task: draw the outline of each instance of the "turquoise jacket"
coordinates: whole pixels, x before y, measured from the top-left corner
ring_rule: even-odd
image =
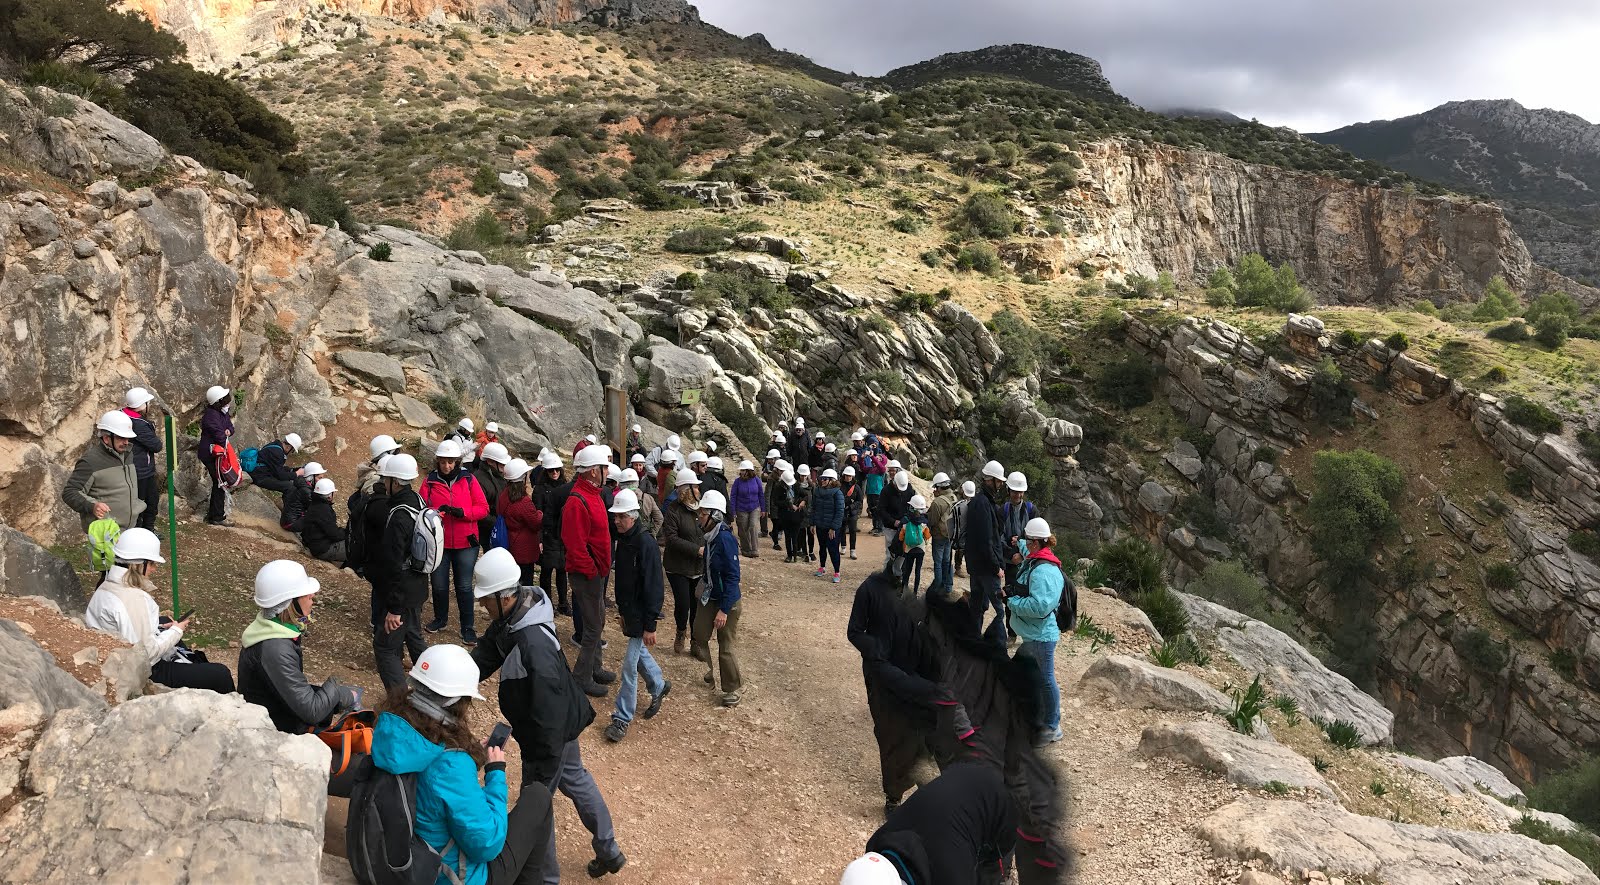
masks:
[[[1060,640],[1060,632],[1056,624],[1055,611],[1061,603],[1065,580],[1058,557],[1047,548],[1027,558],[1019,571],[1017,582],[1026,586],[1030,593],[1026,596],[1012,597],[1009,602],[1011,629],[1024,640],[1055,643]]]
[[[466,751],[448,750],[426,739],[405,720],[388,712],[380,715],[373,736],[373,760],[380,769],[396,774],[418,773],[415,833],[438,851],[453,841],[453,845],[441,854],[445,865],[460,871],[463,885],[486,885],[488,878],[487,864],[501,853],[506,839],[508,790],[503,763],[486,768],[483,785],[479,785],[476,763]],[[435,885],[448,885],[449,879],[441,873]]]

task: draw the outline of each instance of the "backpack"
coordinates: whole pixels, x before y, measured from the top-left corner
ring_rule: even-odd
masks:
[[[496,516],[490,535],[490,548],[504,548],[509,549],[509,532],[504,516]]]
[[[1060,602],[1054,612],[1055,621],[1059,631],[1066,635],[1072,633],[1077,623],[1077,594],[1075,586],[1072,580],[1064,576],[1064,582]]]
[[[242,481],[242,475],[239,459],[232,445],[229,443],[222,446],[212,445],[212,453],[215,460],[216,475],[221,486],[230,489],[237,488]]]
[[[966,528],[965,524],[966,520],[967,507],[970,500],[963,498],[953,505],[949,514],[947,525],[947,535],[952,541],[953,547],[960,548],[964,546]]]
[[[923,525],[919,523],[909,521],[904,524],[904,545],[907,550],[912,548],[921,546],[924,539]]]
[[[412,515],[414,522],[413,535],[404,566],[419,573],[432,574],[441,564],[445,547],[445,535],[441,516],[438,511],[425,506],[420,509],[405,505],[398,505],[391,510],[388,518],[392,519],[395,512],[404,511]]]
[[[308,499],[311,493],[309,487],[302,481],[297,480],[295,484],[284,496],[283,505],[280,516],[280,525],[284,530],[295,533],[302,531],[304,518],[308,505]]]
[[[92,521],[87,529],[90,545],[90,553],[91,563],[94,569],[101,572],[108,571],[115,563],[114,546],[120,535],[121,528],[114,519],[107,517]]]
[[[372,496],[358,490],[350,498],[348,503],[349,519],[346,528],[346,565],[354,569],[358,569],[367,564],[369,557],[366,527],[366,508]]]
[[[455,885],[462,883],[461,873],[443,864],[442,856],[454,842],[447,843],[443,851],[435,849],[415,833],[417,774],[396,775],[378,768],[369,755],[360,758],[349,802],[346,837],[347,856],[355,879],[361,885],[432,885],[442,875]]]
[[[253,474],[259,465],[259,448],[251,447],[243,450],[238,453],[240,469],[247,474]]]

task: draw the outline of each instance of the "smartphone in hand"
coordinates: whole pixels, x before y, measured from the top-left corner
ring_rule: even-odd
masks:
[[[192,608],[175,618],[175,621],[180,623],[190,620],[198,609]]]
[[[486,742],[486,746],[492,748],[503,748],[510,736],[512,730],[508,723],[497,723],[493,729]]]

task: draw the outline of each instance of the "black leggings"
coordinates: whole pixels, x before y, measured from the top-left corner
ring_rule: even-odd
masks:
[[[171,660],[157,661],[151,668],[151,681],[170,688],[191,688],[208,690],[222,694],[229,694],[235,692],[235,683],[231,672],[225,664],[209,662],[203,652],[191,650],[184,652],[188,657],[188,663]]]
[[[536,563],[519,564],[520,573],[519,580],[520,585],[526,587],[533,586]]]
[[[839,537],[842,549],[853,551],[857,548],[857,518],[846,515]]]
[[[805,552],[805,541],[801,528],[797,523],[791,522],[782,526],[782,532],[785,543],[786,554],[790,557],[803,556]]]
[[[687,632],[693,613],[693,596],[695,579],[690,576],[670,573],[666,575],[672,593],[674,622],[678,633]]]
[[[542,556],[539,585],[549,599],[551,595],[553,582],[555,586],[555,590],[559,595],[557,602],[558,606],[565,608],[568,604],[568,584],[566,571],[554,562],[555,557],[547,553]]]
[[[145,504],[145,508],[136,521],[137,527],[153,531],[159,511],[159,507],[161,496],[161,486],[158,482],[158,476],[153,476],[138,478],[138,493],[140,498]]]

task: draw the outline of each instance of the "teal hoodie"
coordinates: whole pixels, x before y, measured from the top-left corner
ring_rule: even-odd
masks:
[[[372,756],[377,767],[395,774],[418,773],[417,790],[416,833],[438,851],[451,841],[455,844],[441,854],[446,865],[462,872],[463,885],[485,885],[488,878],[487,864],[503,850],[507,832],[508,791],[503,763],[490,765],[485,772],[483,785],[479,786],[476,763],[466,751],[448,750],[426,739],[401,717],[382,712],[374,732]],[[441,873],[435,885],[448,885],[448,878]]]
[[[1028,557],[1016,580],[1029,588],[1029,595],[1010,598],[1009,605],[1011,616],[1009,622],[1013,631],[1024,640],[1054,643],[1060,640],[1060,632],[1054,616],[1056,608],[1061,604],[1065,583],[1065,578],[1059,560],[1051,550],[1045,549]]]

